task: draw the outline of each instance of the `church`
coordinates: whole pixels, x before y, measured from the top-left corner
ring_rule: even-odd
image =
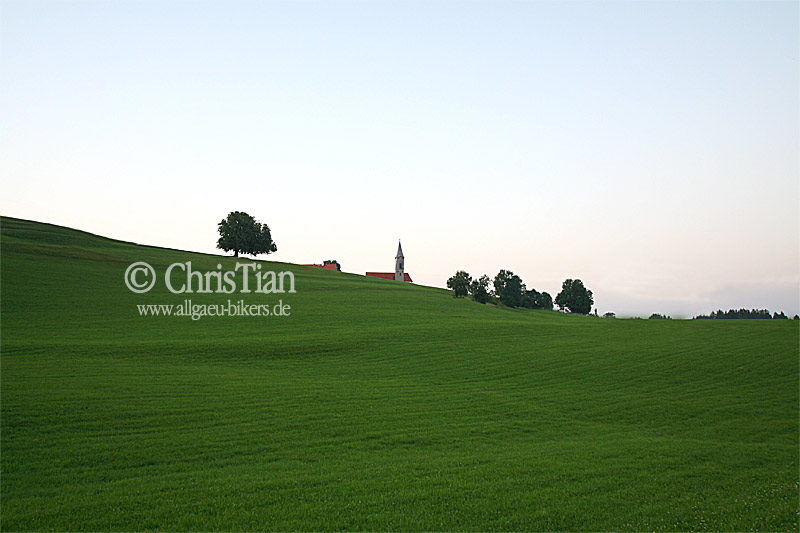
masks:
[[[395,258],[395,272],[366,272],[366,276],[387,279],[393,279],[397,281],[412,282],[412,280],[409,274],[404,272],[404,257],[400,241],[398,241],[398,247],[397,254]]]

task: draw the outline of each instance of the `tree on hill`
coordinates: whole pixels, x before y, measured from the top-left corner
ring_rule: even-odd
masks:
[[[537,308],[541,309],[552,310],[554,306],[553,299],[551,295],[547,292],[541,292],[537,300]]]
[[[522,305],[523,299],[524,285],[521,278],[512,272],[505,270],[500,270],[494,280],[494,287],[497,295],[503,304],[509,307],[518,307]]]
[[[525,308],[532,309],[536,309],[536,301],[539,294],[535,289],[523,289],[522,300],[521,306]]]
[[[671,317],[657,313],[654,313],[649,316],[649,319],[670,319]]]
[[[591,310],[594,302],[592,292],[586,288],[580,279],[568,279],[563,282],[561,292],[556,296],[555,303],[561,310],[567,310],[572,313],[588,314]]]
[[[539,292],[534,289],[524,291],[522,306],[531,309],[543,309],[552,310],[553,306],[553,298],[546,292]]]
[[[237,211],[231,213],[218,224],[218,231],[220,236],[217,242],[217,248],[227,251],[234,251],[234,257],[238,257],[240,253],[248,255],[268,254],[276,251],[277,248],[271,237],[270,229],[266,224],[262,224],[246,213]]]
[[[336,260],[325,260],[323,263],[323,265],[333,264],[336,265],[336,269],[337,271],[341,271],[341,267],[338,261]]]
[[[469,286],[469,292],[476,302],[485,304],[490,300],[491,296],[489,289],[490,278],[486,275],[482,275],[481,277],[472,281]]]
[[[455,273],[456,274],[447,280],[447,287],[454,290],[454,297],[458,298],[468,295],[472,278],[466,271],[460,270]]]

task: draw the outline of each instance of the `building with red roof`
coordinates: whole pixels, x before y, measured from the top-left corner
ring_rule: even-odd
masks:
[[[325,269],[330,270],[334,270],[334,271],[338,270],[336,264],[334,263],[331,263],[327,264],[305,264],[301,266],[311,266]]]
[[[398,248],[396,256],[395,272],[366,272],[366,276],[387,279],[392,279],[398,281],[409,282],[413,282],[409,274],[404,272],[404,257],[400,243],[398,240]]]
[[[366,272],[365,276],[372,277],[394,280],[395,278],[395,273],[391,272]],[[412,279],[408,273],[403,273],[403,282],[413,282]]]

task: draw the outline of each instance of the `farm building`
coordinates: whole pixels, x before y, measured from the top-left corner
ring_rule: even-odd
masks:
[[[305,264],[301,266],[311,266],[325,269],[330,270],[338,270],[336,264],[334,263],[331,263],[327,264]]]

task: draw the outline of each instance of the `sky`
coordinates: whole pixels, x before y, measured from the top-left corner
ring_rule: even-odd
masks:
[[[800,313],[800,8],[798,2],[759,2],[332,1],[256,2],[236,1],[2,1],[0,11],[0,214],[58,224],[138,243],[216,253],[217,223],[231,211],[244,211],[270,226],[278,250],[270,259],[304,264],[336,258],[346,272],[393,271],[398,238],[402,238],[407,270],[417,283],[440,286],[459,268],[475,276],[511,269],[531,288],[556,294],[565,278],[580,278],[593,291],[598,312],[645,316],[655,312],[685,317],[735,306]]]

